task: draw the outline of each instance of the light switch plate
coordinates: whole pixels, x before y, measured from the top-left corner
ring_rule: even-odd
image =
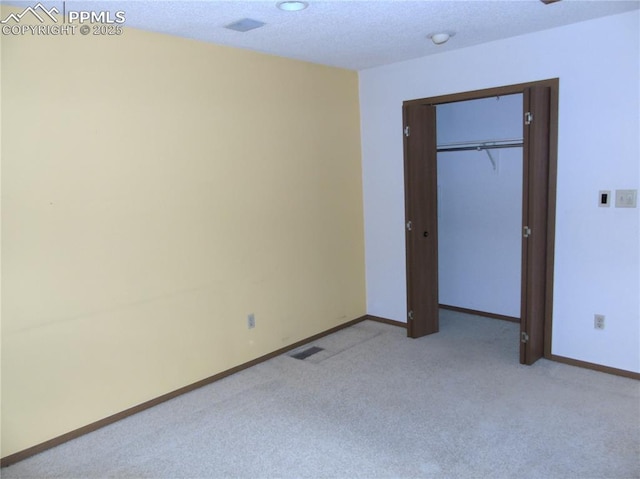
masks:
[[[637,190],[633,189],[634,190],[616,190],[615,207],[618,208],[637,208]]]

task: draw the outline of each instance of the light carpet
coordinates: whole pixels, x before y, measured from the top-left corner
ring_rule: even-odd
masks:
[[[534,366],[518,365],[518,324],[441,310],[441,332],[421,339],[408,339],[404,329],[368,320],[302,347],[318,346],[325,349],[301,361],[285,354],[1,470],[2,478],[498,478],[640,478],[640,382],[540,359]]]

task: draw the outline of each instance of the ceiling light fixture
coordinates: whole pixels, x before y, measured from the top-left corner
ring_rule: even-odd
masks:
[[[292,12],[304,10],[308,7],[308,3],[301,1],[284,1],[278,3],[277,6],[280,9],[284,11]]]
[[[440,33],[435,33],[428,35],[428,38],[430,38],[434,44],[438,45],[446,43],[450,38],[451,37],[455,35],[455,33],[451,32],[438,32]]]

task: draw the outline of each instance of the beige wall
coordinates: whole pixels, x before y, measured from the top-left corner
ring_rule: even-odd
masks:
[[[270,352],[365,314],[363,223],[357,73],[156,34],[126,29],[122,37],[3,37],[2,48],[2,457],[11,454]],[[247,330],[246,314],[255,312],[257,328]]]

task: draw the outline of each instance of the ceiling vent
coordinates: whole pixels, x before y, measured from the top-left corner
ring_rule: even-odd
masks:
[[[248,18],[244,18],[225,26],[225,28],[236,31],[241,32],[245,32],[259,28],[264,26],[266,24],[260,21]]]

